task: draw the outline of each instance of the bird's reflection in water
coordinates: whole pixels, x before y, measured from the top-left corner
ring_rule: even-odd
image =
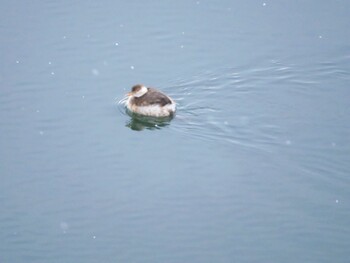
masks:
[[[126,127],[128,127],[133,130],[140,131],[146,129],[151,130],[160,129],[165,127],[169,125],[171,120],[172,120],[173,116],[165,117],[156,117],[144,116],[137,114],[128,112],[129,117],[130,115],[130,120],[127,122]]]

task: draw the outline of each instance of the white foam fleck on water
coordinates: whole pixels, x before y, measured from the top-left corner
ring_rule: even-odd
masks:
[[[66,39],[66,36],[63,36],[63,39]]]
[[[39,134],[42,135],[45,133],[43,131],[39,131]]]
[[[47,63],[50,65],[53,63],[50,61]]]
[[[334,201],[337,203],[339,203],[339,200],[337,199]]]
[[[264,1],[263,6],[266,6],[266,3]]]
[[[230,123],[228,121],[224,121],[224,124],[227,125]]]
[[[63,222],[60,223],[60,227],[64,234],[65,233],[66,233],[69,228],[69,227],[68,223],[63,221]]]
[[[92,69],[92,71],[91,71],[94,76],[98,76],[100,74],[98,70],[96,69]]]
[[[18,60],[15,62],[18,64],[21,62]]]
[[[117,42],[116,41],[115,46],[119,46],[119,43]]]
[[[94,234],[93,239],[96,239],[96,236]]]
[[[319,39],[322,39],[324,37],[321,35],[320,34]]]
[[[51,75],[55,75],[55,73],[53,72],[51,72]]]
[[[182,48],[184,48],[184,45],[179,46]]]
[[[82,98],[83,99],[86,97],[83,95]]]
[[[285,143],[286,145],[290,145],[291,143],[291,141],[290,140],[286,140]]]
[[[40,111],[41,110],[36,110],[36,113],[39,113]]]
[[[130,66],[131,70],[134,70],[134,66]]]

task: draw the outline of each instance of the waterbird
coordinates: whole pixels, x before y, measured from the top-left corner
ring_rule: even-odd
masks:
[[[155,88],[147,87],[141,84],[137,84],[132,87],[131,92],[126,94],[127,98],[125,105],[126,104],[127,109],[134,113],[147,116],[158,117],[166,117],[173,116],[176,110],[176,104],[173,99],[163,93]]]

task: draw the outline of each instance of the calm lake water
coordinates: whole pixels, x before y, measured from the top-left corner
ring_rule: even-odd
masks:
[[[350,2],[346,0],[330,1],[117,1],[5,1],[0,4],[0,259],[3,263],[26,262],[192,262],[349,262],[350,246]],[[131,118],[118,103],[136,82],[161,89],[175,99],[179,108],[177,114],[172,121],[157,123]]]

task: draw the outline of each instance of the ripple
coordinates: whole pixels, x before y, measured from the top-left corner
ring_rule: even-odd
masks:
[[[271,73],[282,66],[268,66],[270,67],[259,68],[248,71],[240,71],[234,68],[221,69],[220,71],[206,71],[197,75],[190,79],[178,79],[171,82],[166,86],[160,88],[165,92],[171,96],[177,102],[177,112],[174,119],[159,120],[159,118],[147,118],[131,114],[126,109],[125,105],[126,97],[119,100],[117,104],[118,110],[125,118],[126,126],[134,130],[158,130],[162,128],[167,127],[187,137],[226,144],[237,145],[244,147],[263,149],[268,151],[269,146],[277,143],[280,132],[278,125],[271,116],[262,114],[264,111],[264,101],[259,100],[261,88],[264,84],[261,80],[266,75],[271,75]],[[290,74],[287,69],[290,67],[283,66],[284,70],[277,71],[283,74]]]
[[[228,68],[213,72],[205,72],[188,81],[184,80],[180,80],[172,84],[168,89],[173,91],[172,95],[178,103],[178,113],[171,128],[188,136],[208,141],[212,141],[252,148],[267,149],[266,145],[276,144],[277,137],[280,132],[278,124],[274,122],[271,116],[263,115],[263,102],[258,100],[261,84],[259,84],[261,78],[257,78],[257,72],[263,76],[271,72],[272,67],[252,70],[250,72],[240,71],[234,68]]]
[[[276,151],[281,147],[281,142],[285,142],[293,122],[305,119],[305,123],[310,116],[301,113],[296,105],[303,103],[305,107],[315,99],[315,89],[319,90],[318,96],[322,101],[329,89],[321,89],[320,82],[330,76],[338,76],[344,69],[332,62],[328,63],[305,64],[301,65],[288,63],[277,60],[269,60],[256,65],[239,68],[224,68],[213,70],[207,70],[197,74],[188,79],[175,79],[160,88],[174,99],[177,104],[177,112],[175,117],[171,122],[171,126],[169,120],[159,123],[145,119],[136,118],[127,113],[125,106],[125,98],[119,101],[118,108],[123,115],[128,117],[126,121],[126,127],[138,130],[158,130],[165,127],[191,138],[229,145],[235,145],[262,150],[267,152]]]

